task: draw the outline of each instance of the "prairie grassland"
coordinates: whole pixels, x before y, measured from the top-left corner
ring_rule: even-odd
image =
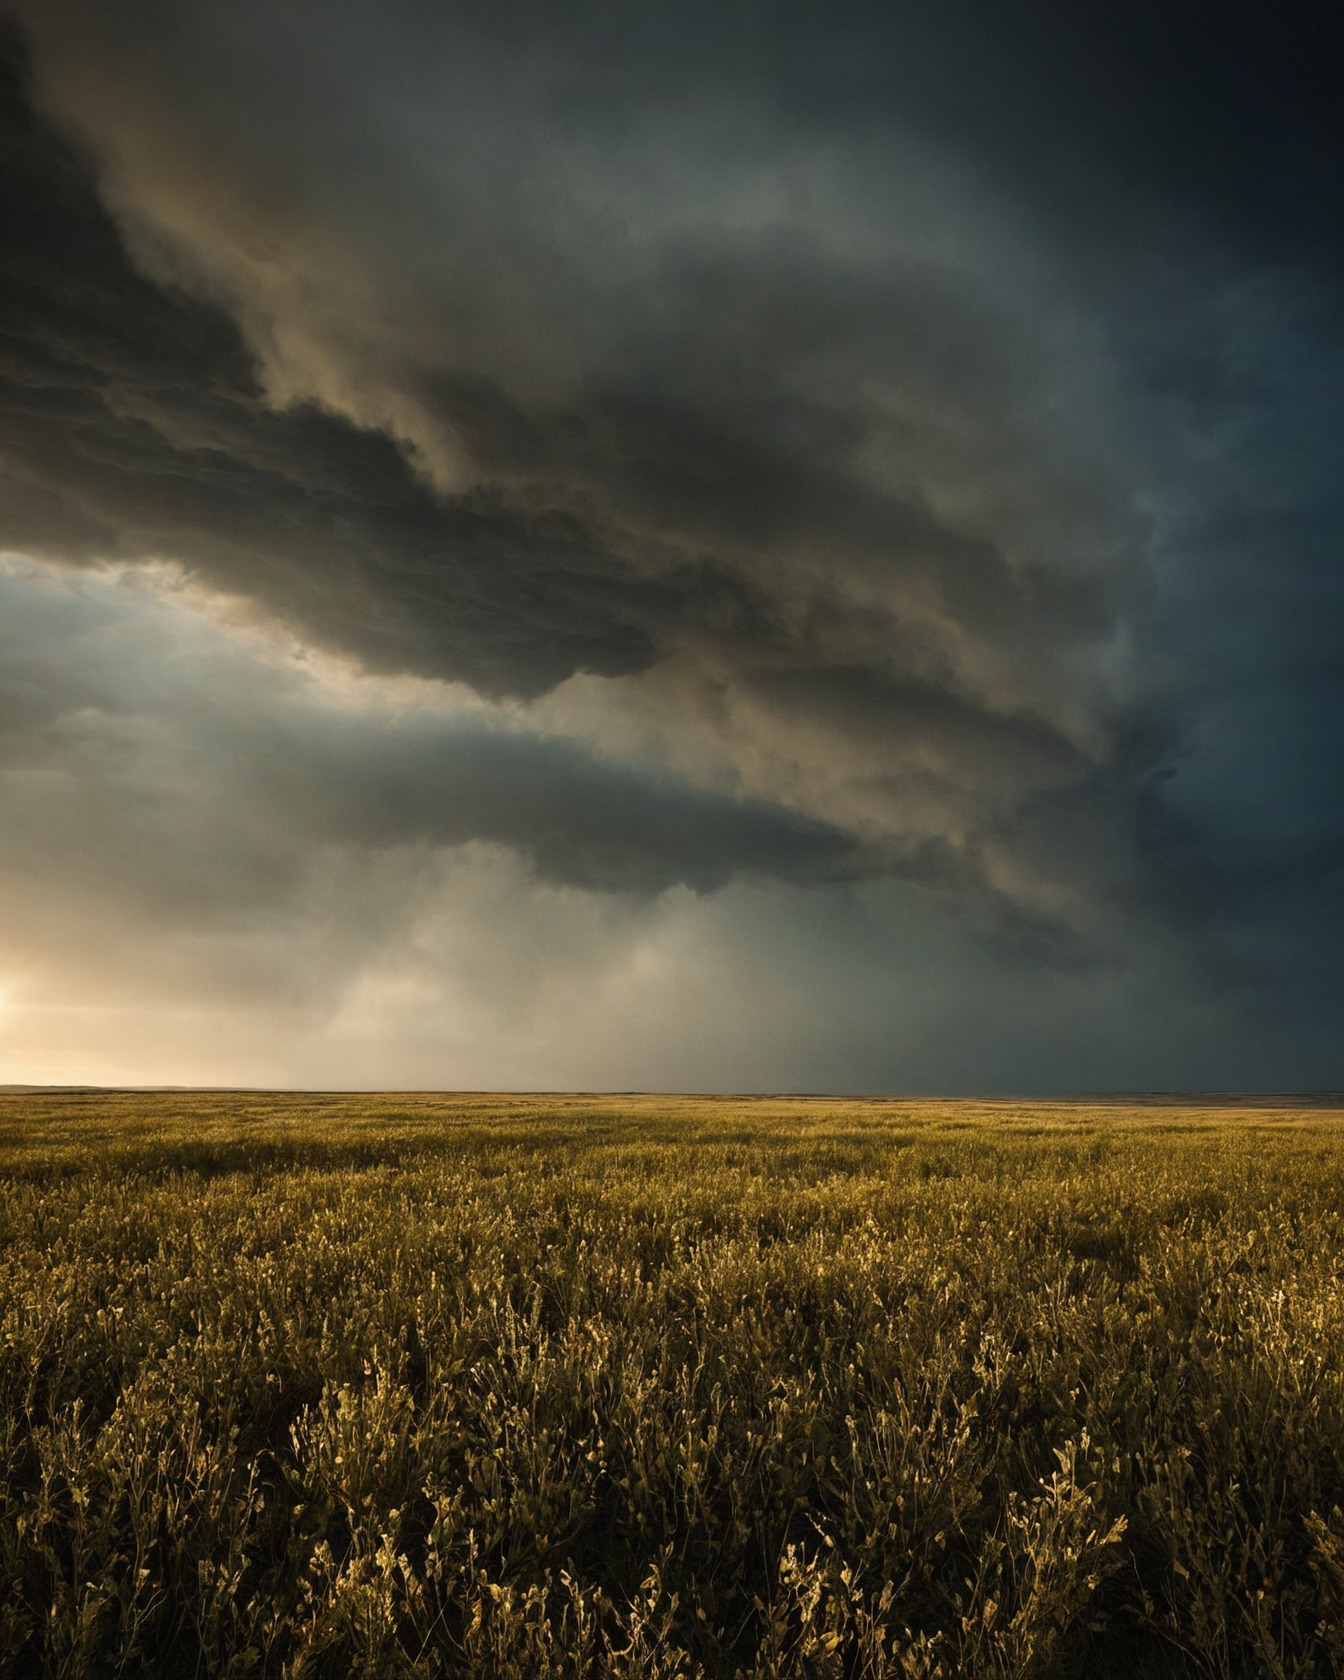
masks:
[[[1314,1109],[626,1098],[291,1097],[221,1094],[0,1097],[0,1674],[188,1676],[777,1677],[1330,1676],[1344,1669],[1344,1113]]]

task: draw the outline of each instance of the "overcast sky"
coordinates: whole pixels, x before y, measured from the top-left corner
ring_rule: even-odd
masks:
[[[1326,7],[971,0],[875,4],[471,0],[0,0],[0,642],[0,1081],[338,1086],[1013,1091],[1344,1087],[1344,135]]]

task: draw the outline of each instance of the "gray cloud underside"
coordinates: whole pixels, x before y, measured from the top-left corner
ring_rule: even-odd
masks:
[[[712,1088],[1065,1089],[1126,1084],[1329,1083],[1333,1064],[1330,1012],[1304,987],[1258,984],[1212,989],[1176,930],[1155,928],[1123,967],[1077,964],[949,907],[976,901],[898,882],[846,879],[844,842],[720,800],[695,804],[559,744],[509,734],[443,704],[407,708],[405,694],[336,683],[264,642],[240,638],[134,575],[51,573],[33,564],[0,569],[0,906],[6,930],[0,1046],[37,1077],[322,1084]],[[1090,814],[1076,800],[1024,816],[1044,874],[1080,847],[1114,847],[1117,815],[1101,798]],[[674,881],[718,882],[731,864],[739,878],[711,895],[686,894]]]
[[[645,893],[752,872],[800,883],[900,876],[947,894],[1008,966],[1084,967],[1175,948],[1209,999],[1264,982],[1323,1011],[1344,984],[1321,930],[1340,898],[1344,690],[1337,447],[1344,407],[1333,158],[1312,35],[1265,24],[1263,123],[1253,144],[1223,72],[1256,32],[1238,18],[1216,34],[1141,5],[1089,19],[1050,5],[998,12],[848,7],[790,17],[745,5],[697,33],[660,8],[423,7],[134,5],[117,13],[54,0],[25,6],[44,116],[34,116],[14,49],[0,168],[0,544],[66,564],[162,557],[371,672],[460,681],[516,709],[517,730],[286,721],[212,749],[239,804],[360,848],[498,839],[554,880]]]
[[[137,801],[178,809],[196,838],[182,849],[193,854],[209,812],[227,828],[251,812],[260,831],[283,836],[286,855],[324,846],[368,851],[417,845],[448,847],[479,839],[518,850],[546,880],[589,889],[647,894],[681,884],[700,892],[720,887],[736,874],[762,875],[802,884],[844,881],[871,872],[850,835],[792,812],[697,790],[634,768],[606,763],[576,745],[443,714],[324,704],[310,683],[223,659],[202,628],[193,631],[202,666],[194,677],[180,671],[146,682],[118,668],[121,659],[170,663],[169,625],[149,614],[137,635],[134,592],[116,614],[92,615],[75,605],[43,618],[17,583],[2,591],[9,619],[0,633],[0,775],[9,775],[15,810],[28,777],[52,776],[81,791],[83,829],[111,834],[138,823]],[[248,896],[259,888],[251,873],[205,868],[201,885],[206,901]],[[145,883],[183,871],[165,837]],[[127,639],[106,641],[121,623]]]

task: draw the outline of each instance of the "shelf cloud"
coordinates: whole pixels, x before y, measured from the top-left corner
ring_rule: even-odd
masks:
[[[114,981],[77,938],[125,894],[149,950],[170,943],[176,991],[223,1018],[279,975],[310,1024],[352,1007],[413,926],[496,928],[494,1056],[469,1065],[484,1082],[678,1082],[678,1011],[606,1028],[576,1001],[642,951],[694,936],[721,973],[777,938],[841,984],[770,983],[783,1020],[807,998],[811,1051],[785,1054],[733,982],[704,981],[741,1026],[693,1076],[723,1084],[836,1082],[849,1087],[1213,1083],[1329,1083],[1343,972],[1323,929],[1341,905],[1341,511],[1336,460],[1344,397],[1339,231],[1329,205],[1340,145],[1306,16],[1205,28],[1140,6],[1079,20],[1057,6],[920,8],[718,8],[674,29],[670,8],[194,5],[10,4],[0,62],[0,535],[9,618],[0,683],[1,866],[33,910],[9,991],[103,997]],[[894,1061],[880,1011],[853,1037],[854,999],[886,963],[894,998],[918,977],[941,1002]],[[505,1049],[541,916],[571,929],[537,958],[555,1021],[571,974],[575,1058],[558,1026]],[[468,1063],[422,1024],[406,1078],[458,1083]],[[397,1083],[398,1030],[372,1007],[362,1038],[374,1082]],[[226,930],[270,922],[311,966],[247,935],[225,961]],[[424,1010],[456,994],[442,953],[421,965]],[[256,1054],[265,1079],[321,1078],[274,1046]],[[1096,1030],[1059,1024],[1059,986],[1077,988]],[[971,1054],[958,995],[978,998],[985,1046]],[[451,875],[467,900],[432,915]]]

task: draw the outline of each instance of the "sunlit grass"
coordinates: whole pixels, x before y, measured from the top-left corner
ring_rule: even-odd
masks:
[[[1329,1676],[1344,1662],[1344,1140],[1334,1110],[751,1099],[70,1094],[0,1098],[0,1443],[6,1483],[0,1533],[0,1673],[57,1675],[1022,1676],[1080,1673]]]

